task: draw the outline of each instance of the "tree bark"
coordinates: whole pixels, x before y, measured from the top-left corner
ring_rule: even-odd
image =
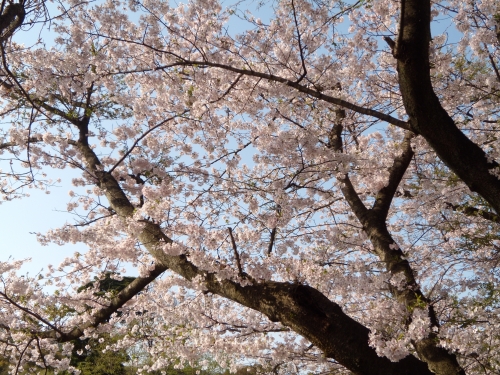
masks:
[[[415,135],[409,131],[404,138],[402,154],[394,159],[394,163],[389,169],[389,178],[387,184],[378,192],[372,208],[368,209],[360,198],[347,174],[340,180],[342,193],[361,224],[364,231],[372,243],[375,254],[383,261],[388,272],[392,275],[403,274],[405,281],[405,286],[401,288],[395,287],[390,288],[392,295],[407,307],[409,324],[411,317],[411,312],[421,304],[425,304],[432,328],[438,328],[439,324],[434,310],[428,299],[421,290],[410,264],[405,258],[401,248],[395,248],[396,243],[389,232],[386,221],[391,204],[397,189],[409,165],[414,154],[411,145],[411,140]],[[431,331],[428,336],[412,343],[420,358],[426,362],[433,373],[440,375],[466,375],[458,363],[456,356],[438,345],[438,338],[435,332]],[[343,147],[341,135],[342,131],[342,122],[345,114],[338,110],[336,122],[330,133],[328,146],[337,152],[343,152]]]
[[[431,37],[430,25],[431,19],[431,0],[402,0],[399,33],[393,52],[394,56],[397,60],[397,67],[399,78],[399,83],[404,105],[409,118],[409,122],[413,131],[423,136],[444,163],[466,183],[470,190],[479,194],[494,208],[496,212],[500,214],[500,180],[495,176],[491,174],[492,170],[499,167],[498,163],[488,160],[484,151],[462,133],[442,106],[432,87],[430,72],[429,49]]]
[[[13,34],[22,24],[26,15],[26,12],[23,3],[10,3],[4,7],[6,8],[1,9],[2,14],[0,16],[0,43],[4,42],[13,35]]]

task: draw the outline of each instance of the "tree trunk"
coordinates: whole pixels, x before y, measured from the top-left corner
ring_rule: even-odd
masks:
[[[496,162],[488,161],[487,156],[482,149],[463,134],[442,106],[432,87],[430,73],[429,46],[431,38],[430,24],[431,18],[431,0],[401,0],[401,15],[399,35],[393,50],[393,54],[397,61],[400,88],[405,108],[409,118],[410,125],[413,131],[423,136],[444,163],[466,183],[470,190],[479,194],[500,214],[500,180],[490,172],[499,166]]]

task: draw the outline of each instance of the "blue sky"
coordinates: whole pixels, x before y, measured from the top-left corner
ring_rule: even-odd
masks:
[[[50,229],[55,228],[72,221],[72,217],[65,212],[66,204],[69,199],[68,192],[72,187],[70,181],[72,177],[76,177],[76,171],[49,171],[49,177],[54,179],[61,178],[63,182],[51,188],[50,194],[34,189],[26,190],[31,196],[26,198],[5,202],[0,205],[1,220],[0,231],[1,246],[0,251],[0,260],[7,260],[10,256],[19,259],[31,257],[33,261],[23,269],[31,274],[38,272],[48,264],[58,265],[65,257],[70,256],[76,251],[85,252],[85,247],[81,245],[68,245],[61,247],[56,245],[42,246],[37,242],[35,232],[44,232]],[[15,40],[28,46],[33,45],[39,38],[40,25],[30,30],[17,32]],[[258,7],[258,2],[249,1],[242,5],[252,9],[255,16],[267,21],[272,12],[269,6]],[[455,29],[451,27],[449,20],[444,19],[433,26],[433,32],[437,34],[445,31],[449,33],[452,39],[456,39],[457,34]],[[234,16],[230,23],[230,33],[232,34],[243,31],[246,27],[245,22]],[[41,35],[50,41],[50,34],[46,29]],[[4,162],[0,162],[0,169],[8,167]],[[224,4],[231,4],[231,1]]]
[[[15,259],[31,258],[33,260],[22,268],[23,273],[28,272],[32,275],[38,273],[42,268],[46,270],[48,264],[59,265],[64,258],[73,255],[76,251],[85,253],[85,246],[80,244],[60,246],[54,245],[42,246],[37,242],[35,232],[43,233],[51,229],[59,227],[72,220],[71,214],[65,213],[69,190],[76,190],[71,185],[71,178],[76,177],[76,171],[47,170],[48,176],[54,180],[61,178],[61,182],[50,189],[50,195],[36,189],[25,189],[31,196],[6,202],[0,203],[0,237],[1,241],[0,254],[0,261],[4,261],[11,257]],[[51,33],[46,26],[39,24],[28,30],[17,31],[14,40],[27,46],[33,46],[41,36],[47,48],[51,47]],[[272,13],[268,7],[259,7],[257,2],[250,1],[245,4],[256,16],[264,20],[269,19]],[[230,32],[235,33],[243,31],[246,23],[234,15],[230,22]],[[49,3],[51,15],[58,14],[54,4]],[[5,161],[0,163],[0,169],[9,168]],[[225,2],[226,6],[234,3],[234,1]],[[180,3],[175,0],[171,3]],[[3,124],[8,127],[8,122]]]

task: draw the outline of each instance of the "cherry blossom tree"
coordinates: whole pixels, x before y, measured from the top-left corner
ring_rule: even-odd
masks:
[[[77,218],[38,236],[40,244],[82,243],[88,248],[36,277],[18,276],[22,261],[2,262],[0,338],[3,353],[11,358],[14,374],[31,366],[73,371],[68,361],[75,341],[114,335],[120,338],[107,351],[143,345],[155,361],[143,371],[165,368],[173,359],[181,366],[209,356],[233,371],[242,360],[274,373],[320,372],[366,374],[500,374],[500,242],[499,119],[500,87],[500,7],[497,1],[361,0],[284,0],[266,3],[264,20],[248,11],[254,3],[221,4],[214,0],[194,0],[184,3],[145,0],[60,3],[57,18],[39,1],[3,2],[0,21],[2,112],[10,125],[2,130],[1,150],[8,163],[2,174],[3,200],[22,199],[28,188],[50,189],[49,170],[75,169],[78,173],[68,197],[67,212]],[[31,46],[16,44],[11,36],[42,20],[56,36],[50,49],[42,38]],[[126,264],[135,267],[139,276],[122,289],[100,294],[94,276],[120,279]],[[245,26],[237,33],[229,28],[235,23]]]

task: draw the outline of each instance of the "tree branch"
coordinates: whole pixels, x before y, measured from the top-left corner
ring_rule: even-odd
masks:
[[[401,155],[395,158],[393,164],[389,169],[389,177],[388,182],[385,187],[378,191],[375,202],[373,205],[372,210],[379,218],[386,220],[392,201],[399,185],[413,157],[414,153],[411,146],[411,139],[416,136],[411,132],[407,132],[402,144],[403,151]]]
[[[404,104],[412,131],[423,136],[439,157],[453,172],[463,180],[470,190],[479,194],[500,214],[500,180],[490,172],[499,167],[498,163],[488,159],[486,153],[463,133],[458,128],[452,119],[441,105],[433,89],[430,74],[429,47],[431,39],[430,23],[431,19],[431,0],[401,0],[401,17],[396,53],[399,84]]]
[[[461,205],[455,205],[449,202],[445,202],[446,206],[450,208],[454,211],[460,212],[468,216],[481,217],[486,220],[500,224],[500,217],[493,213],[474,207],[466,205],[467,204]]]
[[[295,83],[299,83],[306,77],[307,73],[306,64],[305,66],[304,48],[302,44],[300,31],[298,22],[297,17],[295,5],[293,0],[291,2],[291,3],[296,31],[297,31],[297,37],[301,62],[302,68],[303,71],[301,75],[295,82]]]
[[[500,181],[490,173],[491,169],[497,167],[498,163],[489,163],[482,149],[467,138],[456,126],[454,122],[441,105],[432,87],[430,76],[429,48],[431,39],[431,0],[401,0],[399,32],[393,55],[397,60],[398,79],[404,105],[409,118],[412,131],[423,136],[445,164],[451,168],[469,187],[473,191],[478,192],[500,213]],[[428,337],[413,344],[419,356],[429,365],[430,370],[439,375],[465,375],[464,369],[459,365],[455,355],[436,345],[435,333],[431,333]],[[388,198],[382,198],[379,205],[375,203],[372,220],[374,224],[372,238],[383,246],[387,246],[388,235],[385,224],[385,211]],[[395,267],[403,267],[409,286],[415,283],[413,274],[407,260],[401,261],[399,253],[393,255],[386,250],[386,254]],[[434,326],[438,325],[433,308],[429,307],[429,315]],[[405,298],[411,302],[411,298],[421,294],[420,289],[406,294]],[[397,166],[392,172],[397,171]]]
[[[14,147],[19,146],[19,144],[14,142],[8,142],[0,144],[0,150],[5,149],[10,147]],[[42,140],[42,139],[35,137],[29,137],[26,143],[34,143],[41,142]]]
[[[236,262],[238,269],[239,276],[242,277],[244,276],[243,270],[241,264],[240,257],[238,252],[237,247],[233,234],[232,230],[229,226],[228,230],[231,241],[232,246]]]
[[[387,271],[394,276],[400,274],[404,275],[405,285],[401,287],[389,286],[391,293],[408,308],[408,323],[412,322],[410,312],[421,304],[425,302],[432,327],[440,327],[435,312],[417,282],[413,271],[409,263],[405,258],[403,253],[392,237],[388,230],[386,222],[388,211],[397,188],[413,157],[413,151],[411,147],[411,140],[415,135],[409,131],[405,136],[402,155],[396,158],[391,166],[388,184],[377,193],[376,200],[371,209],[367,209],[360,198],[347,174],[339,179],[343,195],[361,224],[374,248],[375,253],[385,264]],[[443,375],[457,375],[461,369],[457,362],[456,357],[437,345],[437,335],[433,332],[429,336],[413,343],[417,352],[429,365],[431,369],[442,368],[444,364],[450,364],[450,368],[454,368],[458,372],[436,372]],[[335,123],[329,135],[329,147],[337,152],[342,152],[342,123],[345,117],[345,113],[338,111],[336,115]]]
[[[155,258],[157,266],[162,270],[169,269],[190,281],[199,276],[207,291],[229,299],[242,305],[263,313],[272,321],[279,322],[305,337],[323,351],[327,357],[333,358],[345,367],[358,374],[395,374],[430,374],[425,364],[411,355],[399,362],[394,363],[385,358],[381,358],[369,344],[369,330],[345,314],[340,307],[314,288],[304,285],[268,281],[260,282],[253,280],[251,285],[241,286],[238,282],[226,279],[220,280],[215,273],[209,273],[200,269],[190,262],[186,255],[169,255],[163,250],[163,246],[172,242],[156,223],[146,222],[138,238]],[[80,143],[79,147],[87,162],[87,166],[99,179],[99,183],[112,207],[117,213],[125,218],[133,217],[134,208],[121,189],[117,181],[111,174],[98,170],[99,160],[90,147]],[[105,317],[114,312],[133,294],[131,288],[140,281],[135,280],[114,299],[109,307],[100,310],[94,315],[96,319],[92,324],[105,321]],[[65,342],[75,338],[84,333],[79,327],[64,336]]]
[[[373,117],[406,130],[412,130],[408,122],[403,121],[375,110],[359,106],[339,98],[324,94],[317,90],[315,90],[294,81],[281,77],[272,74],[259,72],[242,68],[238,68],[223,64],[205,61],[189,60],[183,60],[170,64],[157,67],[153,70],[163,70],[180,66],[196,66],[202,68],[208,67],[219,68],[224,70],[231,71],[246,76],[262,78],[270,81],[282,83],[312,97],[352,110],[355,112]],[[120,74],[127,73],[122,71]]]
[[[46,326],[51,328],[53,330],[58,333],[61,333],[62,331],[46,319],[41,316],[40,315],[21,305],[8,296],[6,292],[0,292],[0,296],[2,296],[8,303],[27,314],[46,325]]]
[[[26,13],[24,8],[23,1],[18,3],[9,3],[5,8],[0,16],[0,43],[2,43],[12,36],[15,31],[21,26],[24,20]]]
[[[83,336],[85,329],[92,327],[96,327],[100,324],[106,322],[107,320],[130,300],[140,292],[160,275],[169,268],[155,263],[154,269],[150,271],[149,276],[139,277],[136,278],[113,298],[110,301],[109,305],[94,311],[92,315],[94,319],[81,326],[74,328],[68,332],[62,332],[61,330],[55,331],[34,332],[38,337],[45,338],[50,338],[57,339],[58,342],[67,342]]]
[[[272,252],[274,244],[276,234],[277,230],[277,229],[275,226],[271,231],[269,244],[267,253],[269,256]]]

